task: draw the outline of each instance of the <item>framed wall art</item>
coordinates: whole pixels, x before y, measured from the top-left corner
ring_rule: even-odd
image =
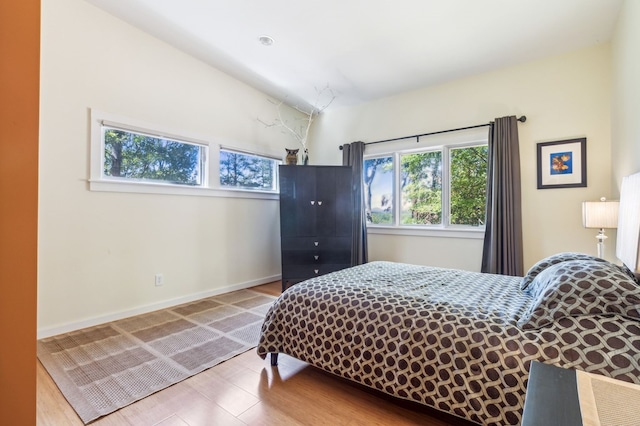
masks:
[[[574,139],[550,142],[537,143],[537,189],[587,187],[586,160],[586,138]]]

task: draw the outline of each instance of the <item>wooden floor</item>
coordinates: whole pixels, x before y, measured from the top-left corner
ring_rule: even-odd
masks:
[[[277,367],[271,367],[268,358],[263,360],[257,356],[254,349],[231,359],[100,419],[91,424],[96,426],[113,425],[207,426],[216,425],[406,425],[444,426],[452,423],[427,415],[423,410],[404,406],[395,401],[333,376],[286,355],[280,354]],[[37,426],[71,426],[84,424],[66,401],[39,361],[37,367]],[[280,281],[252,288],[273,295],[280,295]]]

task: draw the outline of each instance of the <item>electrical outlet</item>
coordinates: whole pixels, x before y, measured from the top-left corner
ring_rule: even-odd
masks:
[[[155,274],[155,286],[162,286],[164,283],[164,279],[163,274],[159,273]]]

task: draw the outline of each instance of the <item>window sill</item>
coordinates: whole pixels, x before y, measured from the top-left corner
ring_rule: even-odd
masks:
[[[256,190],[238,189],[233,188],[225,189],[220,189],[184,186],[182,187],[172,185],[153,183],[125,182],[97,180],[89,180],[89,191],[107,192],[136,193],[170,195],[202,196],[209,197],[242,198],[272,200],[279,200],[279,193]]]
[[[485,228],[455,228],[433,227],[426,228],[424,227],[413,227],[405,226],[401,227],[383,226],[377,226],[367,225],[367,234],[384,234],[391,235],[414,236],[429,237],[452,238],[479,239],[484,239]]]

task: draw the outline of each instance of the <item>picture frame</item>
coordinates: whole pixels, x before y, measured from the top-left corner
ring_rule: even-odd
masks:
[[[542,142],[537,144],[537,189],[587,187],[586,158],[586,138],[573,139],[549,142]]]

